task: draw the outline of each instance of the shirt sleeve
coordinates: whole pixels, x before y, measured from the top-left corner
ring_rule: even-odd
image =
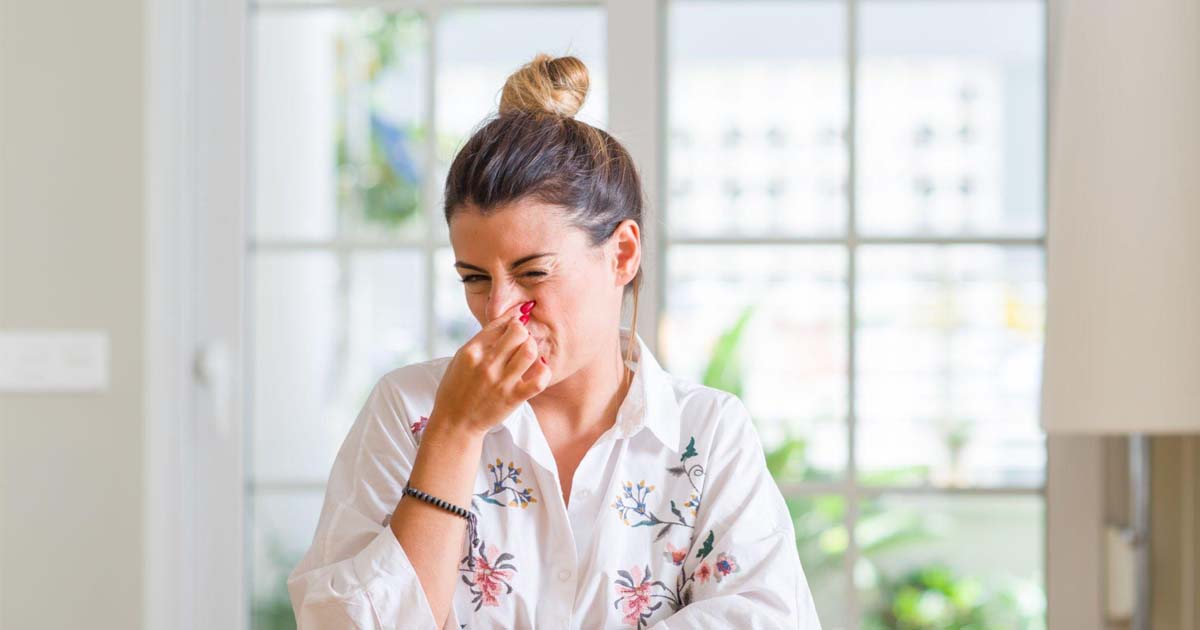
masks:
[[[821,629],[812,595],[796,549],[794,525],[784,499],[767,468],[763,448],[747,408],[738,397],[731,395],[721,407],[721,416],[713,437],[700,507],[697,512],[694,543],[684,562],[684,574],[691,581],[684,589],[684,605],[679,611],[651,626],[649,630],[681,630],[685,628],[712,627],[812,630]]]
[[[383,378],[374,386],[334,460],[318,525],[311,546],[286,581],[299,630],[418,628],[425,630],[437,630],[434,616],[414,568],[388,524],[416,457],[417,444],[397,386]],[[458,630],[459,624],[452,606],[442,630]]]

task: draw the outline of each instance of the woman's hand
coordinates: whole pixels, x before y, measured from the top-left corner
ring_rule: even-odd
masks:
[[[529,302],[517,304],[485,326],[457,351],[448,365],[438,388],[430,420],[430,428],[439,423],[447,423],[442,428],[480,436],[509,416],[521,403],[538,394],[548,386],[551,376],[550,367],[540,360],[538,344],[520,319],[523,313],[520,307]]]
[[[490,322],[458,350],[447,365],[439,384],[429,421],[419,445],[408,482],[412,486],[461,507],[469,508],[487,430],[503,421],[520,404],[547,387],[551,375],[548,366],[539,360],[538,347],[520,318],[524,313],[517,304]],[[398,501],[389,526],[411,563],[439,629],[450,618],[466,521],[446,511],[405,495]]]

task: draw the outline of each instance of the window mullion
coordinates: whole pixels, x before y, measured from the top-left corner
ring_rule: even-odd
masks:
[[[856,196],[857,174],[856,164],[857,148],[857,24],[858,0],[846,0],[847,99],[847,123],[844,140],[847,152],[846,223],[847,271],[847,422],[846,502],[847,547],[844,559],[847,630],[859,630],[862,612],[854,577],[855,568],[860,555],[857,536],[860,497],[858,476],[856,399],[857,289],[857,216]]]
[[[663,252],[663,201],[661,176],[665,134],[662,129],[664,96],[663,7],[661,1],[633,0],[605,0],[609,97],[608,131],[624,145],[638,167],[647,203],[641,227],[643,248],[642,255],[643,279],[638,302],[638,328],[643,339],[652,350],[658,351],[658,322],[664,295],[663,286],[665,259]]]
[[[438,276],[436,265],[439,234],[437,227],[439,199],[439,187],[435,177],[437,171],[438,103],[437,92],[439,60],[438,55],[439,22],[441,17],[440,3],[431,3],[424,11],[426,26],[426,39],[425,113],[424,174],[422,182],[422,207],[425,215],[426,235],[423,245],[424,275],[424,319],[426,351],[426,358],[435,357],[437,345],[436,281]]]

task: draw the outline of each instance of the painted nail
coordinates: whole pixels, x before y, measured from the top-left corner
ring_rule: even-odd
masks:
[[[521,305],[520,309],[523,314],[527,314],[533,307],[537,303],[534,301],[530,301]]]
[[[539,357],[542,363],[548,365],[548,363],[545,358],[546,357]]]
[[[530,316],[527,314],[520,316],[519,320],[523,323],[528,323],[527,322]]]

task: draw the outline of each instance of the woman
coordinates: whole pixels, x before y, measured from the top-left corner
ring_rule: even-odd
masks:
[[[378,381],[336,457],[313,544],[287,581],[300,628],[779,628],[820,630],[814,606],[795,546],[793,525],[782,496],[766,470],[762,448],[745,405],[733,394],[675,378],[663,370],[636,332],[643,196],[632,158],[610,134],[573,119],[588,91],[587,69],[577,58],[538,56],[507,79],[498,114],[478,129],[454,159],[447,178],[444,210],[468,306],[483,328],[453,355],[395,369]],[[619,327],[624,293],[634,293],[633,325]]]

